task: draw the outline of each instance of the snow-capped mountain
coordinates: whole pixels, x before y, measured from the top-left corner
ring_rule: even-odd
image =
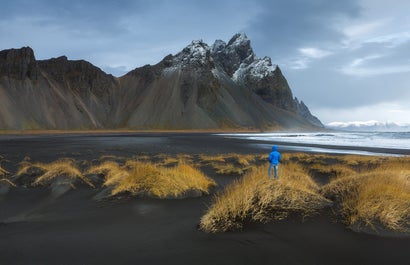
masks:
[[[292,92],[279,67],[271,62],[270,57],[258,58],[253,51],[250,42],[245,33],[237,33],[227,43],[218,39],[210,46],[201,40],[193,41],[175,55],[170,54],[157,64],[138,67],[123,76],[117,78],[107,74],[97,67],[83,60],[73,61],[64,56],[41,61],[36,60],[32,49],[28,47],[0,51],[0,129],[33,129],[111,128],[154,129],[259,129],[266,130],[303,128],[310,129],[324,128],[322,123],[312,114],[304,103],[293,97]]]
[[[368,121],[363,121],[341,122],[333,122],[326,124],[326,127],[333,129],[339,130],[354,131],[378,131],[393,132],[410,131],[410,123],[399,123],[387,121],[388,122],[382,122],[374,120]]]

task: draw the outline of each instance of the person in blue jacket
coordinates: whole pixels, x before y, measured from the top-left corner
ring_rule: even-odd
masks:
[[[281,155],[278,151],[277,147],[276,146],[272,146],[272,150],[269,155],[268,160],[270,163],[270,165],[268,171],[269,178],[272,179],[272,169],[274,169],[274,177],[276,181],[278,178],[278,166],[280,161],[281,163]]]

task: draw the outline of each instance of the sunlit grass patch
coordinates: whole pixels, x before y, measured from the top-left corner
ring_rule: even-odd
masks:
[[[85,173],[86,174],[97,174],[106,175],[111,174],[115,172],[120,170],[120,167],[118,163],[114,161],[105,161],[101,163],[101,164],[90,167]]]
[[[353,155],[347,155],[339,157],[339,159],[340,163],[352,167],[360,168],[364,170],[370,169],[378,166],[386,161],[390,159],[391,158],[380,156],[373,156]]]
[[[34,164],[45,170],[45,173],[39,177],[34,181],[34,185],[35,184],[43,185],[48,183],[57,177],[62,176],[66,177],[73,180],[80,180],[84,183],[91,187],[95,187],[82,173],[78,168],[74,161],[70,159],[62,159],[46,164],[38,163],[40,164]]]
[[[101,164],[90,167],[85,173],[85,175],[96,175],[101,176],[102,182],[106,182],[109,178],[112,183],[116,183],[127,173],[117,162],[113,161],[105,161],[101,163]]]
[[[114,155],[102,155],[101,157],[100,155],[100,160],[104,161],[105,160],[114,160],[114,161],[122,158],[119,157]]]
[[[161,166],[157,164],[135,160],[127,160],[125,164],[121,167],[118,163],[112,162],[106,162],[91,168],[86,173],[104,174],[105,178],[103,185],[111,188],[111,195],[114,196],[119,194],[126,193],[136,196],[142,196],[146,195],[161,198],[176,198],[185,196],[189,193],[204,194],[208,194],[210,188],[217,184],[195,168],[179,160],[176,166],[168,167]]]
[[[160,167],[150,163],[141,163],[134,163],[132,168],[128,175],[123,178],[115,187],[112,192],[113,195],[124,192],[129,192],[133,194],[145,193],[151,196],[162,198],[183,196],[186,192],[195,191],[206,194],[209,192],[209,188],[215,184],[212,180],[208,178],[196,169],[184,163],[180,162],[177,166],[170,168]]]
[[[225,159],[226,156],[222,155],[205,155],[201,154],[200,156],[199,154],[199,158],[201,162],[201,163],[205,163],[218,162],[224,163],[226,162]]]
[[[75,163],[75,161],[71,159],[60,159],[50,163],[32,163],[26,160],[20,163],[20,168],[14,177],[18,177],[29,172],[33,168],[38,169],[39,175],[33,180],[33,185],[45,185],[49,184],[58,178],[62,178],[66,179],[59,184],[68,184],[74,187],[74,182],[78,180],[86,184],[91,187],[95,186],[90,182],[88,178],[84,176]]]
[[[174,165],[178,163],[178,159],[173,157],[166,157],[162,162],[161,164],[165,166],[170,166]]]
[[[288,161],[298,163],[300,163],[304,165],[314,165],[312,164],[319,165],[326,165],[331,157],[327,155],[322,154],[302,153],[285,153],[283,154],[282,155],[282,161]]]
[[[340,212],[345,223],[353,227],[362,226],[373,228],[375,231],[380,225],[389,229],[402,232],[410,232],[410,165],[408,159],[388,159],[382,164],[370,171],[337,178],[327,185],[323,187],[322,192],[326,197],[331,198],[340,205]]]
[[[305,217],[315,214],[321,208],[331,203],[320,195],[318,186],[305,172],[299,165],[292,164],[281,167],[280,175],[280,179],[276,181],[268,179],[266,166],[260,166],[247,173],[244,177],[225,188],[221,193],[216,196],[212,205],[201,219],[200,224],[200,228],[207,232],[221,232],[242,229],[247,222],[267,222],[275,220],[281,220],[285,218],[290,214],[295,213]]]
[[[315,173],[317,173],[326,176],[330,179],[340,177],[348,176],[356,174],[357,172],[350,167],[342,164],[328,165],[316,164],[314,164],[308,168],[310,172]]]
[[[239,175],[243,174],[245,170],[240,167],[236,166],[233,164],[212,164],[213,168],[215,169],[217,174],[228,175],[233,175],[231,174]]]
[[[196,165],[203,166],[211,166],[214,171],[218,174],[225,175],[241,175],[252,168],[258,163],[260,163],[261,155],[247,154],[220,154],[212,156],[204,155],[199,155],[199,161]],[[263,162],[267,161],[267,158],[263,157]]]

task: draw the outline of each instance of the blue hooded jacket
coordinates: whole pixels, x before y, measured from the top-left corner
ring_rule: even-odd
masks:
[[[274,165],[278,165],[281,160],[281,156],[276,146],[272,146],[272,151],[269,155],[269,158],[268,159],[270,163]]]

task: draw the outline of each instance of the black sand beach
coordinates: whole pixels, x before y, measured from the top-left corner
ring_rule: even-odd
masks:
[[[123,201],[96,201],[92,199],[99,191],[81,187],[56,199],[52,198],[44,188],[30,188],[16,187],[0,199],[0,264],[8,265],[19,264],[309,264],[316,265],[343,264],[368,265],[387,264],[400,265],[410,264],[410,237],[375,235],[354,232],[325,213],[302,222],[297,218],[269,224],[250,224],[244,231],[219,234],[208,234],[198,230],[197,224],[211,202],[212,195],[196,198],[166,200],[147,198],[135,198]],[[0,135],[0,153],[6,160],[1,166],[11,172],[15,171],[18,163],[28,156],[34,161],[48,162],[64,157],[91,161],[105,155],[112,155],[128,157],[142,155],[173,154],[202,154],[213,155],[225,153],[255,153],[266,154],[267,150],[257,144],[270,144],[198,133],[125,133],[121,134],[26,135],[22,136]],[[222,186],[235,178],[210,176]],[[368,150],[376,152],[397,153],[397,150]],[[281,152],[295,151],[282,147]]]

